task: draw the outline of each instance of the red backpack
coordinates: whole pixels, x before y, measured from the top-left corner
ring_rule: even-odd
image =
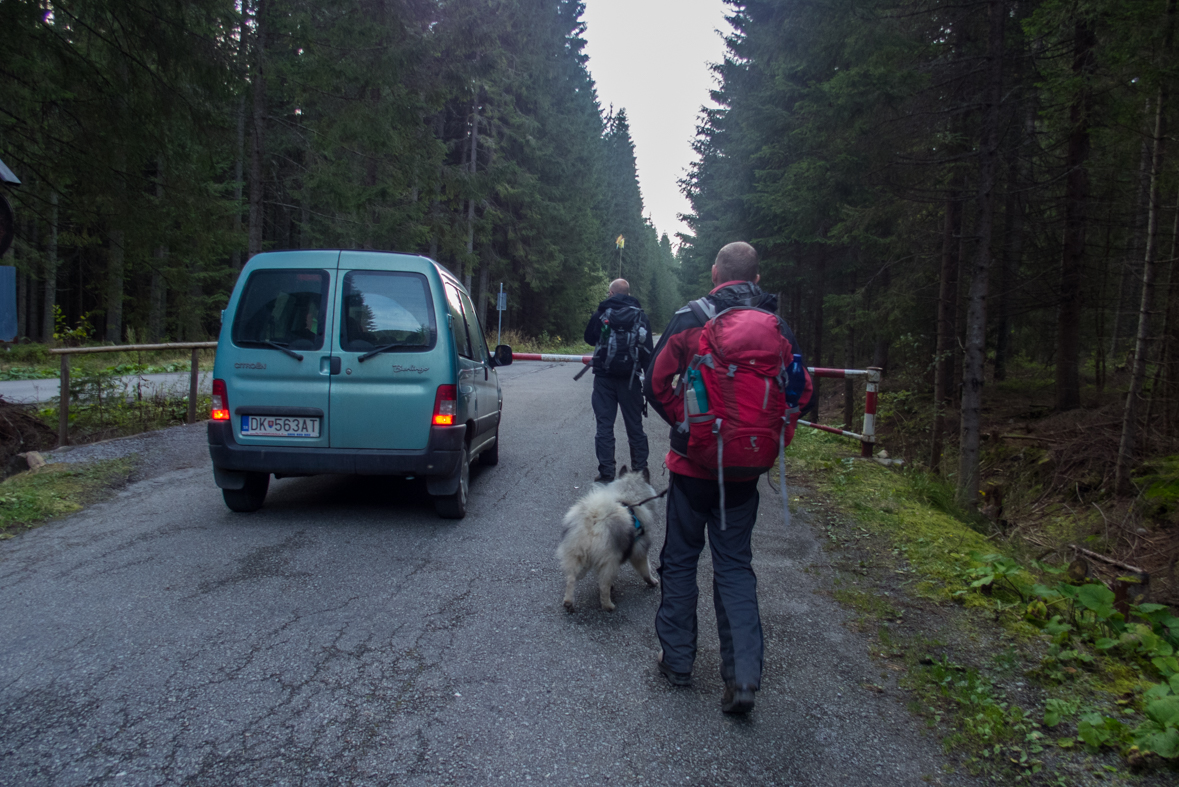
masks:
[[[735,306],[717,313],[711,303],[704,299],[688,304],[704,322],[698,352],[680,380],[685,398],[685,420],[678,428],[688,432],[687,458],[699,466],[715,470],[721,487],[722,530],[724,526],[724,471],[754,476],[770,470],[793,438],[799,408],[787,405],[786,394],[788,387],[801,391],[806,379],[800,363],[794,370],[803,379],[791,380],[790,373],[794,359],[793,348],[780,329],[781,319],[772,312],[750,306]],[[780,472],[784,507],[789,518],[783,465]]]

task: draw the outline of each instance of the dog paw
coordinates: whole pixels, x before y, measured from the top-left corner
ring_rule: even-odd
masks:
[[[567,612],[571,614],[575,612],[575,608],[572,601],[565,601],[564,606]]]
[[[603,605],[603,609],[608,612],[614,612],[617,606],[612,603],[608,605]]]
[[[653,588],[658,587],[659,583],[657,579],[653,578],[648,579],[644,579],[648,587]]]

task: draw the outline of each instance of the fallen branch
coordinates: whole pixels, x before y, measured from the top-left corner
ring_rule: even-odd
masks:
[[[1099,560],[1137,574],[1146,575],[1149,573],[1142,569],[1080,547],[1074,544],[1070,544],[1071,548],[1088,557]]]

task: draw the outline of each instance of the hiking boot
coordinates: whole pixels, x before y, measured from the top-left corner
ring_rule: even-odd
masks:
[[[746,684],[737,685],[733,683],[726,683],[722,701],[722,712],[729,714],[746,714],[754,708],[755,701],[754,694],[756,689]]]
[[[614,476],[609,476],[602,474],[600,474],[594,478],[594,483],[605,484],[609,484],[614,480]]]
[[[662,652],[657,662],[658,670],[663,674],[670,684],[676,687],[688,687],[691,683],[691,673],[677,672],[673,670],[664,663],[662,659]]]

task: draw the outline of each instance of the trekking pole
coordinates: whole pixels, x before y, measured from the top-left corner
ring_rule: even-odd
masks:
[[[586,362],[582,370],[581,370],[574,376],[573,380],[580,380],[581,377],[585,375],[587,371],[591,368],[591,362]]]

